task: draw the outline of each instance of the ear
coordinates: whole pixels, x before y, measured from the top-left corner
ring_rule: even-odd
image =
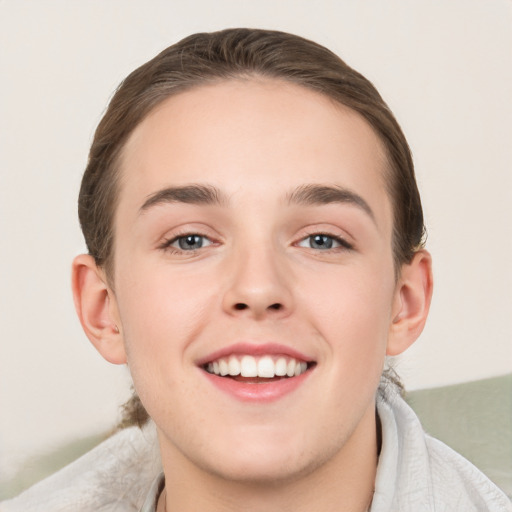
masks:
[[[76,257],[72,265],[72,288],[75,306],[79,318],[85,333],[91,342],[104,358],[108,361],[115,364],[125,364],[127,361],[123,338],[120,329],[120,321],[115,296],[108,284],[103,270],[97,266],[92,256],[83,254]]]
[[[433,289],[432,262],[430,254],[425,249],[417,252],[410,263],[402,266],[394,297],[392,319],[387,346],[387,355],[394,356],[404,352],[419,337],[424,327],[429,311]]]

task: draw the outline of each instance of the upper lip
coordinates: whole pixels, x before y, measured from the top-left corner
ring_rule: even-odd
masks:
[[[313,358],[289,346],[275,343],[264,343],[238,342],[217,350],[197,360],[196,363],[200,367],[210,362],[232,355],[250,355],[254,356],[273,355],[281,355],[290,357],[305,362],[314,362]]]

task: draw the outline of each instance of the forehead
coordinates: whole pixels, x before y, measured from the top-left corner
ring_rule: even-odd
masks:
[[[385,184],[386,156],[380,140],[369,125],[359,114],[327,97],[298,85],[267,79],[238,79],[198,87],[168,98],[152,111],[134,130],[123,150],[121,160],[120,208],[139,208],[147,197],[162,187],[206,182],[224,190],[228,196],[261,199],[286,192],[290,188],[311,183],[336,184],[360,193],[375,204],[377,217],[387,216],[389,207]]]

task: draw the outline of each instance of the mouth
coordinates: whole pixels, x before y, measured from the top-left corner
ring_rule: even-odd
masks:
[[[235,399],[247,403],[264,403],[278,400],[302,387],[312,373],[317,364],[314,359],[286,345],[271,343],[258,344],[241,342],[233,344],[212,353],[196,362],[202,373],[213,386]]]
[[[233,354],[227,357],[221,357],[203,364],[202,368],[209,374],[231,379],[238,382],[253,383],[259,384],[298,377],[314,367],[316,363],[312,361],[305,361],[291,356],[270,354],[255,356],[247,354]]]

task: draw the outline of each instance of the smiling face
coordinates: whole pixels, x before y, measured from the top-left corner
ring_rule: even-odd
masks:
[[[369,125],[356,113],[302,87],[274,81],[238,80],[200,87],[172,97],[155,109],[134,131],[124,149],[121,161],[120,199],[115,219],[114,289],[110,294],[110,311],[118,325],[137,392],[158,428],[164,467],[168,459],[175,466],[241,480],[287,479],[342,460],[366,444],[375,449],[374,401],[391,327],[400,307],[392,255],[392,210],[383,179],[386,161],[381,144]]]

